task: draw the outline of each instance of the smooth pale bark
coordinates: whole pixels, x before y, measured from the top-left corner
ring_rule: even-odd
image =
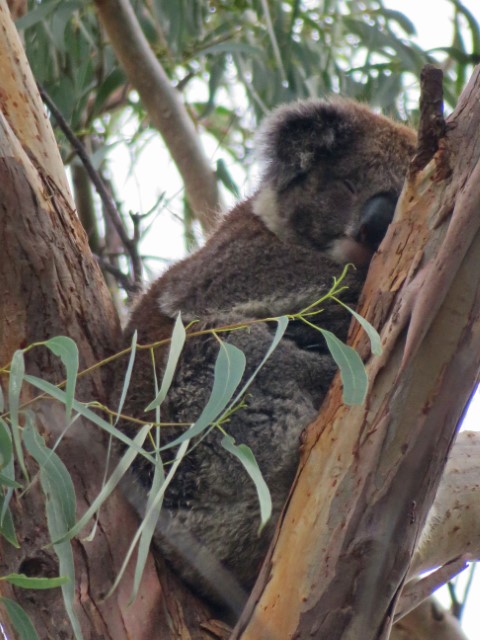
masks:
[[[445,611],[432,597],[420,605],[409,615],[394,626],[389,640],[469,640],[463,632],[457,619],[450,613]]]
[[[275,542],[233,637],[251,640],[288,637],[364,640],[387,638],[416,543],[434,496],[459,420],[474,386],[480,362],[480,217],[480,174],[478,133],[480,129],[479,72],[477,68],[451,119],[445,136],[438,136],[438,150],[425,167],[428,155],[414,163],[398,207],[397,216],[371,267],[360,312],[382,330],[383,356],[366,361],[371,387],[364,407],[342,406],[340,383],[337,377],[318,419],[306,433],[300,469]],[[351,342],[363,348],[364,338],[356,328]]]
[[[447,562],[464,555],[473,560],[480,560],[480,432],[465,431],[459,434],[455,442],[432,507],[429,512],[427,522],[423,530],[410,567],[410,575],[415,576],[443,565]]]
[[[196,217],[207,232],[212,230],[216,222],[218,211],[221,205],[216,177],[211,167],[191,118],[177,91],[172,85],[160,62],[155,56],[137,21],[129,0],[95,0],[98,16],[108,36],[113,49],[132,86],[137,90],[153,124],[160,132],[181,175],[190,205]],[[161,170],[158,178],[161,183]]]

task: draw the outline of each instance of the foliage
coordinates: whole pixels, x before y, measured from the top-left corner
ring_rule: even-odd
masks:
[[[40,589],[61,587],[67,612],[76,638],[83,637],[73,606],[75,578],[71,540],[87,526],[127,472],[137,455],[143,455],[154,467],[152,486],[143,520],[132,541],[110,593],[116,588],[134,551],[138,547],[132,594],[132,600],[136,596],[165,492],[183,459],[199,440],[213,429],[217,429],[226,455],[233,455],[242,465],[256,487],[260,510],[260,531],[270,518],[272,507],[270,493],[251,449],[243,443],[238,444],[228,433],[228,421],[233,412],[242,410],[249,387],[282,339],[290,319],[305,321],[315,327],[308,318],[322,312],[322,306],[329,298],[343,305],[338,298],[344,289],[343,282],[347,268],[324,297],[291,317],[267,318],[249,323],[196,331],[194,323],[185,329],[179,315],[173,329],[165,371],[155,398],[146,409],[156,409],[156,421],[152,423],[135,420],[140,425],[133,440],[115,427],[120,419],[134,420],[121,414],[130,381],[136,350],[148,348],[155,365],[155,349],[166,341],[152,345],[138,345],[134,334],[118,408],[98,407],[97,403],[81,402],[75,398],[77,377],[88,373],[91,369],[79,373],[78,348],[69,337],[59,336],[15,352],[12,362],[0,372],[9,375],[8,392],[10,411],[0,416],[0,491],[2,495],[2,518],[0,532],[9,543],[18,546],[9,504],[14,488],[26,491],[37,478],[29,476],[24,459],[24,449],[37,464],[40,483],[45,499],[47,525],[50,539],[59,562],[60,578],[31,577],[20,574],[10,574],[0,578],[18,587]],[[210,397],[199,417],[176,438],[164,444],[161,440],[160,408],[168,393],[186,340],[207,333],[214,335],[219,345]],[[55,451],[63,435],[81,416],[128,446],[121,458],[105,480],[101,491],[77,522],[76,517],[76,500],[73,482],[67,469]],[[367,381],[362,361],[356,352],[329,332],[320,329],[327,344],[339,366],[344,384],[344,402],[361,403],[365,397]],[[222,334],[246,329],[255,322],[274,322],[277,326],[270,345],[261,362],[249,378],[245,379],[246,362],[244,353],[237,347],[220,338]],[[35,424],[34,403],[42,399],[54,399],[65,407],[65,430],[52,448],[47,447]],[[47,348],[63,362],[67,379],[58,386],[25,372],[25,356],[33,348]],[[3,599],[7,613],[23,638],[36,638],[35,632],[27,615],[15,602]],[[26,404],[22,404],[20,398],[25,383],[42,393]],[[379,336],[371,325],[362,318],[362,323],[372,341],[372,347],[378,354]],[[177,449],[170,464],[162,462],[162,451]],[[14,457],[19,464],[22,479],[15,476]],[[111,357],[108,362],[126,353],[122,352]],[[104,418],[93,407],[103,410]],[[95,366],[103,366],[107,360]],[[110,466],[107,458],[105,468]]]
[[[172,83],[180,93],[200,132],[205,133],[215,145],[218,181],[237,198],[239,190],[230,168],[250,158],[252,132],[266,113],[279,103],[299,98],[339,93],[365,101],[401,119],[406,119],[408,97],[418,84],[421,68],[427,62],[441,64],[445,71],[445,95],[450,106],[455,103],[472,65],[480,56],[480,26],[459,0],[445,0],[454,8],[454,32],[452,42],[437,50],[423,51],[414,43],[415,27],[405,14],[386,8],[383,0],[325,0],[318,2],[291,0],[272,2],[265,0],[152,0],[148,2],[139,0],[133,3],[139,23]],[[80,0],[29,0],[30,11],[16,23],[24,35],[27,52],[35,77],[53,99],[72,129],[85,143],[97,168],[106,169],[105,160],[118,145],[125,143],[133,163],[152,136],[148,118],[135,93],[131,91],[97,20],[93,3]],[[166,212],[177,194],[168,191],[168,185],[160,183],[156,211]],[[189,247],[195,243],[188,206],[184,207],[185,238]],[[72,151],[63,136],[59,134],[65,160],[72,161]],[[80,215],[84,221],[80,195],[75,193]],[[123,210],[127,226],[131,222]]]

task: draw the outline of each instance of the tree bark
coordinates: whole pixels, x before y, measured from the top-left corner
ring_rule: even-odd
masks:
[[[341,404],[340,382],[337,376],[318,418],[306,434],[299,472],[271,551],[243,615],[232,637],[253,640],[286,637],[364,640],[387,638],[415,545],[433,499],[460,418],[474,386],[480,362],[479,316],[480,312],[480,218],[480,173],[478,135],[480,123],[479,72],[477,68],[453,115],[448,119],[446,135],[437,137],[436,152],[430,136],[426,136],[434,156],[414,163],[399,204],[397,215],[370,270],[359,312],[382,330],[383,356],[366,361],[371,387],[364,407],[347,407]],[[361,346],[363,339],[357,326],[351,343]]]
[[[79,349],[81,370],[99,362],[119,349],[119,323],[100,271],[89,249],[86,235],[75,213],[58,149],[5,0],[0,0],[0,191],[0,365],[7,365],[16,350],[57,335],[67,335],[74,339]],[[130,507],[118,491],[102,509],[95,538],[91,543],[77,538],[73,543],[77,579],[75,610],[85,638],[150,640],[155,637],[213,638],[201,625],[207,625],[211,614],[164,566],[158,575],[153,560],[149,558],[140,591],[135,602],[128,606],[132,582],[132,566],[118,589],[108,600],[103,599],[117,574],[138,522]],[[58,563],[46,527],[43,498],[38,482],[34,482],[27,493],[13,501],[12,509],[21,549],[17,549],[2,540],[0,575],[16,572],[49,577],[58,575]],[[76,489],[79,517],[100,491],[106,458],[103,434],[97,429],[80,421],[66,433],[57,451],[69,469]],[[41,638],[73,638],[73,633],[67,620],[60,590],[34,591],[10,587],[6,582],[0,581],[0,593],[16,600],[29,614]],[[65,412],[55,404],[44,402],[34,404],[36,423],[51,446],[65,427]],[[58,360],[42,347],[27,352],[27,372],[57,383],[66,375]],[[79,379],[76,393],[82,398],[107,403],[110,372],[103,367]],[[16,637],[3,614],[2,623],[9,638]],[[22,401],[30,401],[34,393],[24,389]],[[0,382],[7,398],[7,377],[3,375]],[[33,462],[27,460],[32,476],[37,472]]]
[[[220,200],[216,177],[211,168],[191,119],[177,92],[173,87],[162,66],[155,56],[139,25],[131,6],[129,0],[95,0],[99,18],[110,40],[112,47],[130,82],[138,92],[153,124],[160,132],[182,177],[190,205],[205,231],[211,231],[215,225],[220,204]]]
[[[342,405],[338,379],[318,420],[306,433],[300,472],[272,552],[234,637],[261,639],[294,637],[363,639],[387,637],[417,538],[433,497],[461,410],[474,382],[479,363],[479,223],[471,213],[480,207],[477,133],[480,121],[478,69],[444,132],[440,129],[424,146],[431,151],[419,159],[405,189],[397,218],[370,272],[362,313],[383,330],[384,356],[366,362],[372,385],[366,406],[347,409]],[[63,333],[77,341],[82,368],[95,364],[118,349],[119,326],[111,301],[74,210],[56,144],[15,30],[9,18],[6,0],[0,0],[0,237],[0,365],[8,363],[17,348]],[[150,557],[137,601],[130,605],[131,569],[112,598],[104,600],[138,522],[119,492],[103,506],[94,542],[75,539],[76,610],[85,638],[139,639],[166,638],[228,638],[228,628],[212,620],[208,608],[193,597],[160,562],[158,573]],[[21,550],[2,542],[0,574],[22,571],[31,575],[58,575],[57,560],[49,544],[39,483],[35,483],[13,506]],[[80,516],[100,490],[106,455],[102,434],[84,422],[69,430],[58,450],[74,479]],[[41,638],[72,638],[59,590],[26,592],[0,581],[0,593],[14,598],[30,613]],[[59,382],[65,375],[57,360],[41,347],[28,352],[28,372]],[[51,445],[64,427],[64,412],[52,403],[33,404],[39,425]],[[101,368],[79,380],[79,395],[106,403],[109,372]],[[352,340],[365,352],[363,337],[355,330]],[[15,636],[2,619],[9,638]],[[27,390],[22,400],[32,399]]]

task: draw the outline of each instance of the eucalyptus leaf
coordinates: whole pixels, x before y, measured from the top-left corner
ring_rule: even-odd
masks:
[[[231,436],[225,435],[220,443],[226,450],[237,458],[244,468],[254,483],[259,500],[260,512],[261,520],[259,530],[259,534],[270,518],[272,511],[272,503],[270,491],[263,477],[257,462],[251,449],[247,445],[243,444],[237,445]]]
[[[1,577],[0,580],[5,581],[17,587],[28,589],[42,590],[60,587],[69,580],[65,577],[44,578],[42,577],[29,577],[24,574],[12,573]]]
[[[65,410],[67,423],[70,422],[79,365],[79,355],[77,345],[71,338],[64,336],[56,336],[44,342],[44,345],[54,354],[60,358],[66,370],[66,384],[65,391],[66,395]]]
[[[35,429],[31,422],[27,422],[24,431],[24,439],[25,447],[40,466],[40,481],[45,497],[47,521],[50,536],[53,541],[60,539],[75,522],[76,499],[72,480],[65,466],[55,452],[47,448],[42,438]],[[76,640],[82,640],[83,637],[78,619],[74,609],[75,593],[75,571],[72,548],[69,541],[54,543],[53,547],[59,562],[59,573],[68,579],[61,587],[65,606]]]
[[[22,447],[19,422],[19,413],[20,395],[25,373],[25,367],[23,350],[16,350],[11,361],[8,395],[9,399],[10,421],[16,458],[25,478],[29,477],[26,469]]]
[[[130,382],[134,363],[136,355],[137,341],[137,331],[135,330],[132,337],[131,344],[131,349],[128,363],[122,387],[122,389],[117,410],[117,415],[115,420],[115,424],[117,424],[121,414]]]
[[[130,602],[133,602],[137,595],[152,540],[163,503],[163,496],[166,488],[165,484],[166,480],[163,465],[158,452],[158,459],[154,469],[151,487],[148,496],[144,521],[138,545],[137,557],[135,566],[134,581]]]
[[[0,510],[2,514],[2,518],[0,524],[0,533],[13,547],[20,548],[16,534],[12,515],[10,510],[8,506],[5,507],[5,497],[0,495]]]
[[[364,365],[358,353],[351,347],[339,340],[332,332],[319,328],[326,341],[328,349],[339,368],[343,386],[343,402],[348,405],[362,404],[365,398],[368,388],[368,380]]]
[[[171,340],[166,367],[163,377],[161,387],[155,399],[146,407],[145,411],[149,411],[159,407],[164,400],[172,383],[176,368],[186,340],[186,333],[182,321],[180,312],[177,316],[172,333]]]
[[[106,597],[110,596],[116,589],[122,577],[134,551],[138,541],[142,535],[144,530],[151,528],[153,520],[153,514],[158,511],[164,496],[165,492],[174,476],[187,451],[188,445],[187,440],[180,444],[176,453],[175,458],[170,467],[164,482],[156,493],[151,492],[151,497],[148,501],[148,508],[145,513],[142,521],[130,545],[121,568],[116,578],[114,583]],[[140,571],[142,563],[137,563],[136,574]],[[140,580],[140,576],[137,576],[136,582]],[[149,537],[147,535],[145,540]]]
[[[12,458],[13,449],[11,437],[9,428],[6,422],[0,417],[0,469],[2,469],[9,464]]]
[[[362,327],[367,334],[370,341],[372,353],[377,356],[381,355],[382,352],[381,339],[380,335],[370,322],[363,317],[347,305],[337,298],[336,301],[349,311],[349,312],[357,321]]]
[[[74,400],[73,403],[73,409],[85,418],[98,426],[107,433],[113,436],[128,446],[133,447],[139,454],[143,456],[153,464],[155,463],[154,458],[142,448],[137,446],[134,441],[101,417],[94,411],[84,404]],[[52,384],[35,376],[27,375],[25,377],[25,381],[62,403],[65,404],[66,400],[66,395],[64,391]]]
[[[242,351],[233,345],[220,340],[220,348],[215,362],[213,387],[208,401],[198,419],[178,437],[161,447],[161,450],[169,449],[200,434],[209,426],[217,420],[224,410],[231,399],[243,376],[246,363],[245,356]]]
[[[39,640],[39,637],[28,615],[23,608],[14,601],[5,597],[0,597],[0,601],[6,611],[15,631],[18,635],[19,640]]]
[[[150,425],[144,425],[135,436],[132,445],[137,445],[128,448],[123,455],[118,464],[99,493],[77,523],[73,523],[64,531],[59,535],[52,538],[55,542],[62,542],[70,539],[79,534],[81,530],[85,527],[101,506],[117,486],[123,476],[130,467],[137,454],[137,447],[142,445],[146,438],[150,430]]]

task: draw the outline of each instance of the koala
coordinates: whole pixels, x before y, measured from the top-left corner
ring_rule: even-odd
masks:
[[[416,145],[416,134],[409,128],[370,111],[366,106],[346,99],[312,99],[280,107],[267,118],[258,136],[261,176],[256,193],[233,208],[201,249],[168,269],[137,302],[125,332],[126,346],[136,329],[139,344],[148,344],[169,338],[179,311],[185,323],[196,320],[195,329],[209,329],[299,312],[326,293],[347,262],[356,266],[347,273],[342,299],[351,306],[357,302],[372,254],[376,251],[391,220]],[[272,495],[273,516],[259,536],[259,509],[255,486],[239,462],[220,446],[221,434],[214,428],[192,442],[166,492],[154,540],[161,552],[183,579],[200,594],[238,614],[256,578],[296,472],[301,432],[316,416],[336,369],[320,332],[299,320],[291,321],[278,346],[253,381],[242,408],[234,412],[224,427],[237,443],[250,446]],[[219,348],[218,340],[209,333],[187,340],[169,392],[161,408],[161,421],[170,424],[191,424],[201,413],[212,389],[213,367]],[[240,348],[246,356],[245,380],[251,376],[271,344],[275,323],[265,321],[252,324],[245,330],[222,333],[222,339]],[[144,410],[155,396],[149,351],[138,351],[124,413],[149,421],[155,417]],[[139,512],[143,514],[152,476],[151,464],[138,455],[123,488]],[[311,317],[311,322],[345,339],[351,318],[346,309],[328,300],[320,314]],[[157,378],[162,379],[168,348],[156,350]],[[180,435],[179,426],[161,427],[162,444]],[[120,427],[133,438],[136,427],[123,420]]]

